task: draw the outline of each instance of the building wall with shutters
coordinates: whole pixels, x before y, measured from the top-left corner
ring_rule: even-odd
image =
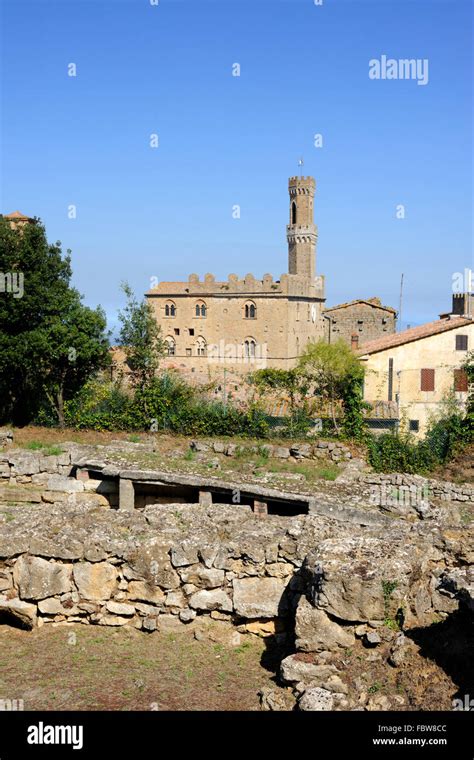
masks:
[[[364,397],[366,401],[388,401],[391,392],[393,400],[398,402],[401,426],[408,430],[410,420],[418,421],[418,432],[411,431],[421,438],[425,433],[431,417],[440,413],[443,408],[443,402],[449,394],[453,394],[462,409],[465,405],[468,392],[467,379],[460,370],[469,352],[474,350],[474,322],[457,328],[360,357],[366,369],[364,389]],[[460,350],[455,346],[465,345],[467,337],[467,350]],[[460,341],[459,336],[466,336]]]

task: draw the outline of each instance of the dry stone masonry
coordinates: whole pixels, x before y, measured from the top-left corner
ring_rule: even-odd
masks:
[[[347,479],[306,495],[310,509],[305,514],[261,514],[252,503],[223,503],[199,499],[201,485],[188,475],[178,478],[181,489],[192,484],[197,497],[194,503],[168,500],[119,508],[124,483],[130,499],[136,488],[161,483],[168,489],[171,474],[124,469],[128,466],[93,458],[92,452],[70,445],[58,456],[45,456],[32,452],[10,451],[0,456],[0,620],[26,628],[77,623],[112,627],[131,626],[146,633],[191,629],[198,636],[206,634],[235,647],[245,635],[273,636],[288,652],[281,665],[280,680],[287,690],[261,693],[262,705],[267,709],[287,709],[296,701],[301,710],[360,709],[359,698],[333,659],[361,641],[368,650],[388,646],[387,667],[398,667],[404,658],[407,632],[447,618],[459,609],[474,611],[474,528],[462,510],[473,504],[473,489],[404,476],[380,476],[357,472]],[[395,511],[373,498],[374,490],[388,486],[409,489],[428,488],[421,511],[419,501]],[[363,703],[363,709],[389,709],[376,697]],[[259,503],[276,495],[270,488],[256,493]],[[277,493],[279,498],[302,500],[302,493]]]

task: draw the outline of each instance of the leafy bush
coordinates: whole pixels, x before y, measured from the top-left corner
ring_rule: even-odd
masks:
[[[126,392],[120,384],[109,382],[91,381],[84,386],[75,398],[65,404],[65,422],[69,427],[101,430],[166,430],[187,435],[237,435],[260,438],[268,436],[268,425],[266,415],[256,406],[252,406],[246,413],[228,404],[204,399],[182,379],[171,373],[164,373],[145,386],[137,388],[134,393]]]
[[[390,433],[377,436],[371,436],[368,440],[368,461],[375,471],[382,472],[405,472],[411,474],[429,472],[440,462],[436,454],[425,441],[416,442],[410,437]]]
[[[450,459],[468,443],[472,440],[472,433],[470,427],[466,423],[466,419],[459,414],[452,414],[447,417],[438,420],[432,424],[428,430],[424,441],[431,450],[438,461],[444,462]]]
[[[449,460],[467,444],[474,439],[465,418],[458,414],[449,415],[432,422],[423,440],[415,441],[411,436],[388,433],[380,436],[371,436],[368,440],[368,461],[375,470],[381,472],[405,472],[415,474],[428,473],[438,466],[443,464]]]
[[[92,429],[101,431],[126,430],[133,430],[142,429],[143,421],[137,411],[133,398],[123,390],[120,384],[93,380],[85,384],[78,394],[72,399],[65,403],[65,422],[67,426],[79,429]]]

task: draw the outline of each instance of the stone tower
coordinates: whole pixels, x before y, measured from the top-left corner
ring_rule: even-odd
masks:
[[[312,282],[315,276],[315,264],[317,233],[317,228],[313,219],[314,209],[315,181],[313,177],[290,177],[289,182],[290,212],[290,222],[287,228],[288,254],[288,268],[289,274],[302,276]]]

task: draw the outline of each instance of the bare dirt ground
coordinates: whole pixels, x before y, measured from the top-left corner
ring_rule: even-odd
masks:
[[[271,639],[244,637],[240,646],[231,647],[205,640],[195,640],[192,631],[147,634],[131,629],[76,625],[55,627],[49,624],[30,632],[0,624],[0,699],[23,699],[25,710],[169,710],[254,711],[260,709],[259,691],[265,687],[278,688],[276,674],[281,657],[288,653],[276,649]],[[472,693],[474,688],[473,625],[470,619],[455,614],[449,620],[406,633],[411,642],[405,660],[397,669],[387,664],[389,645],[383,644],[375,650],[364,648],[359,640],[353,649],[344,650],[332,660],[340,671],[353,697],[365,693],[365,699],[377,696],[387,696],[393,710],[453,710],[453,699]],[[315,655],[299,653],[296,658],[309,662],[314,661]]]
[[[24,710],[259,710],[258,692],[262,687],[271,685],[274,674],[269,664],[264,640],[246,637],[240,647],[232,648],[206,640],[196,641],[192,632],[146,634],[133,630],[80,625],[55,627],[48,625],[30,632],[0,624],[0,699],[24,699]]]

